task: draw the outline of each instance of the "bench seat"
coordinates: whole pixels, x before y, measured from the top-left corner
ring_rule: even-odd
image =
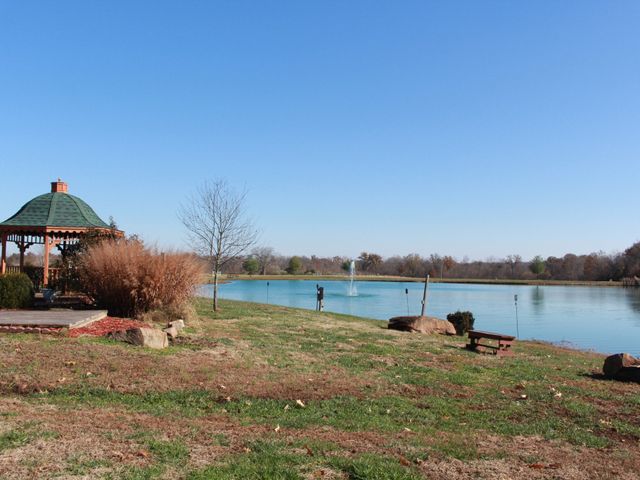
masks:
[[[491,332],[475,330],[468,330],[469,345],[467,343],[466,348],[470,350],[477,351],[477,346],[492,349],[497,356],[509,356],[513,355],[511,348],[512,345],[515,340],[514,336]],[[498,345],[493,345],[485,343],[480,343],[481,339],[496,340]]]

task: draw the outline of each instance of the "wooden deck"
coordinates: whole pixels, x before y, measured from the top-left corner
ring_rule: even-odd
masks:
[[[51,309],[49,310],[0,310],[0,326],[19,327],[69,328],[78,328],[104,318],[108,315],[106,310],[81,310],[59,309]]]

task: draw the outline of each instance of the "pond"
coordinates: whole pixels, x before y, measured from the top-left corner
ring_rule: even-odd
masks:
[[[431,283],[429,287],[427,314],[441,318],[457,310],[469,310],[475,315],[475,329],[494,331],[516,335],[516,312],[513,295],[518,295],[518,326],[521,339],[537,339],[605,353],[627,352],[640,357],[640,289],[612,287],[598,287],[448,284]],[[221,298],[310,309],[315,309],[317,283],[325,289],[325,311],[384,320],[394,316],[420,314],[423,284],[407,282],[356,282],[357,296],[348,295],[349,281],[284,280],[270,281],[240,280],[219,286]],[[204,286],[202,292],[211,296],[211,286]]]

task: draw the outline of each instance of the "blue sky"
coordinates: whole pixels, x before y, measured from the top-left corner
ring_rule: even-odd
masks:
[[[638,185],[640,178],[640,2],[544,1],[535,2],[485,1],[340,1],[13,2],[0,0],[0,217],[6,218],[28,199],[49,189],[49,182],[60,176],[106,220],[112,214],[122,228],[164,246],[185,247],[185,234],[175,215],[179,204],[203,179],[221,177],[248,191],[248,209],[262,230],[262,242],[284,254],[355,255],[364,250],[383,254],[434,253],[483,258],[519,253],[525,257],[622,250],[638,239]]]

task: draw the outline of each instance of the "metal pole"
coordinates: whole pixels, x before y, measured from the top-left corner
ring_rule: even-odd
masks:
[[[406,299],[407,309],[407,316],[411,315],[410,314],[409,305],[408,288],[405,288]]]
[[[520,338],[519,333],[519,328],[518,309],[518,296],[516,293],[514,296],[515,307],[516,317],[516,324],[517,334],[517,338]]]
[[[267,288],[266,299],[266,303],[269,304],[269,286],[270,284],[268,280],[266,283]]]
[[[430,275],[427,275],[425,280],[423,296],[422,303],[421,316],[425,316],[427,300],[427,296],[429,280]]]

